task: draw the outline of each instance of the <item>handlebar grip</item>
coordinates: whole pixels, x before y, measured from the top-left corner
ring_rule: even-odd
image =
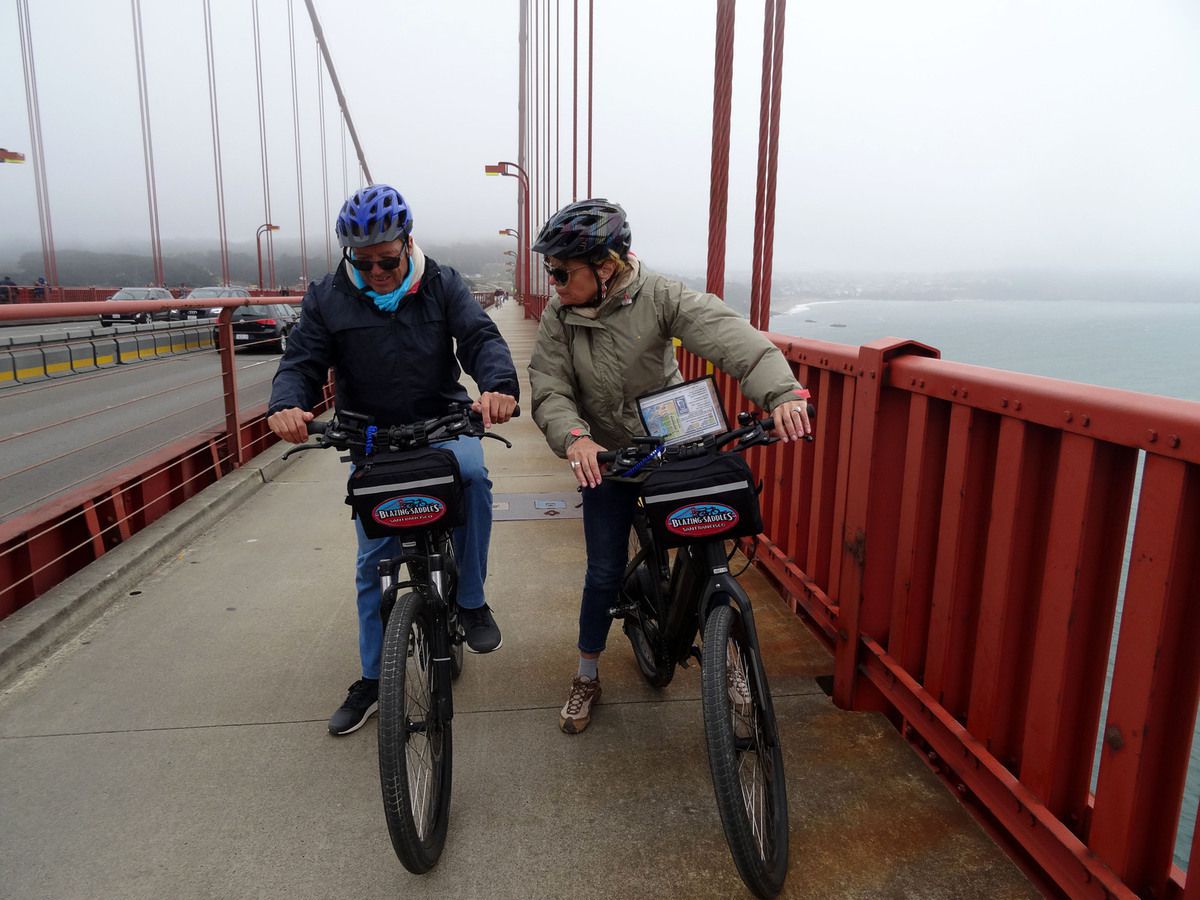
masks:
[[[597,455],[597,461],[601,463],[612,463],[617,457],[617,451],[609,451],[600,451]]]
[[[318,421],[314,419],[305,423],[307,432],[310,435],[325,434],[327,423],[322,421]]]

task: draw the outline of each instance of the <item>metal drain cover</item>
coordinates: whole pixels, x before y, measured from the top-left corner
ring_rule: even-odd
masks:
[[[572,491],[568,493],[498,493],[493,495],[493,521],[550,520],[568,518],[575,519],[582,518],[582,509],[578,492]]]

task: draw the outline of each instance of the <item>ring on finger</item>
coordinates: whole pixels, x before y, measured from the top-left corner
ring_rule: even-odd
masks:
[[[572,460],[570,463],[571,468],[573,469],[577,468],[581,465],[580,461],[576,460]]]

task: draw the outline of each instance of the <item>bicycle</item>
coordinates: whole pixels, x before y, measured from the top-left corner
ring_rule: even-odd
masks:
[[[452,683],[462,672],[464,635],[458,619],[457,578],[451,533],[464,517],[461,477],[453,453],[433,445],[462,435],[493,438],[512,448],[508,440],[484,430],[480,416],[466,404],[452,404],[448,415],[408,425],[375,428],[366,416],[342,410],[327,422],[309,422],[307,428],[317,441],[292,448],[284,456],[303,450],[333,448],[351,452],[341,460],[356,463],[348,484],[348,499],[369,537],[399,537],[401,555],[379,562],[384,633],[379,689],[378,730],[380,782],[386,820],[393,849],[405,868],[417,875],[429,871],[440,858],[447,834],[452,781]],[[407,568],[407,580],[401,580],[401,568]]]
[[[621,620],[642,676],[656,689],[669,685],[677,665],[686,667],[693,657],[701,663],[702,706],[709,765],[722,824],[739,876],[757,897],[774,897],[782,888],[788,864],[788,810],[782,751],[770,690],[762,662],[750,600],[730,570],[724,542],[727,538],[760,533],[762,526],[754,480],[747,463],[734,453],[779,440],[768,433],[775,422],[740,413],[739,428],[670,446],[658,438],[637,438],[633,446],[600,453],[597,460],[609,464],[609,477],[630,479],[642,473],[641,491],[630,534],[630,555],[618,601],[610,613]],[[697,633],[702,636],[701,650],[694,645]],[[723,447],[736,442],[732,452],[720,452]]]

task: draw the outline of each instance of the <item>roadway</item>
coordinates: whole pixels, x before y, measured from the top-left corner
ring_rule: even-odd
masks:
[[[0,390],[0,522],[72,487],[88,481],[187,434],[223,426],[224,408],[219,359],[213,350],[164,357]],[[244,410],[266,402],[279,355],[238,354],[238,406]],[[48,329],[54,326],[28,326]]]

